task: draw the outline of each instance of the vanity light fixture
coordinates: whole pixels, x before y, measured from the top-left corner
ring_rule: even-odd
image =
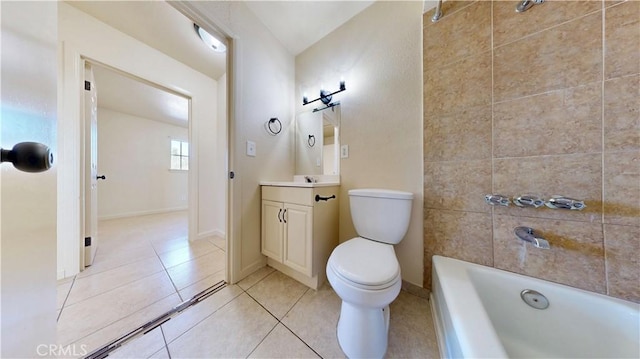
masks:
[[[226,52],[226,46],[222,42],[202,28],[198,25],[194,23],[194,28],[196,32],[203,42],[211,49],[216,52]]]
[[[309,101],[306,92],[303,96],[303,105],[306,105],[314,102],[319,100],[321,101],[326,105],[330,105],[331,103],[332,97],[333,95],[341,92],[346,90],[346,85],[344,79],[341,79],[339,85],[339,90],[332,92],[326,91],[328,90],[322,89],[320,91],[320,97],[317,98],[313,100]]]

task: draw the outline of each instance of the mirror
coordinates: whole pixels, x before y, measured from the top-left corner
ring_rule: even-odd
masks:
[[[314,112],[312,111],[301,113],[296,117],[295,158],[295,174],[300,175],[339,175],[340,159],[339,155],[340,151],[339,131],[340,123],[340,104]]]

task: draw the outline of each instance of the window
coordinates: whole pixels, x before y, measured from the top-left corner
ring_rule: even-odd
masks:
[[[171,163],[170,170],[188,170],[189,151],[189,147],[188,142],[185,142],[177,140],[171,140]]]

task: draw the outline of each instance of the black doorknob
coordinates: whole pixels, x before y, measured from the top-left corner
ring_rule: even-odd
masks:
[[[104,175],[100,176],[97,176],[96,179],[99,179],[106,180],[106,176]]]
[[[1,162],[11,162],[16,169],[26,172],[43,172],[50,168],[53,162],[53,155],[48,147],[44,144],[33,142],[23,142],[17,144],[10,150],[0,149],[1,158]]]

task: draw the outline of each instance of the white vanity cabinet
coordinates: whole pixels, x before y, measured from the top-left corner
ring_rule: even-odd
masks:
[[[338,186],[318,187],[262,186],[261,239],[261,245],[262,253],[268,257],[267,261],[269,265],[314,289],[318,288],[326,279],[325,269],[328,258],[338,242]]]

